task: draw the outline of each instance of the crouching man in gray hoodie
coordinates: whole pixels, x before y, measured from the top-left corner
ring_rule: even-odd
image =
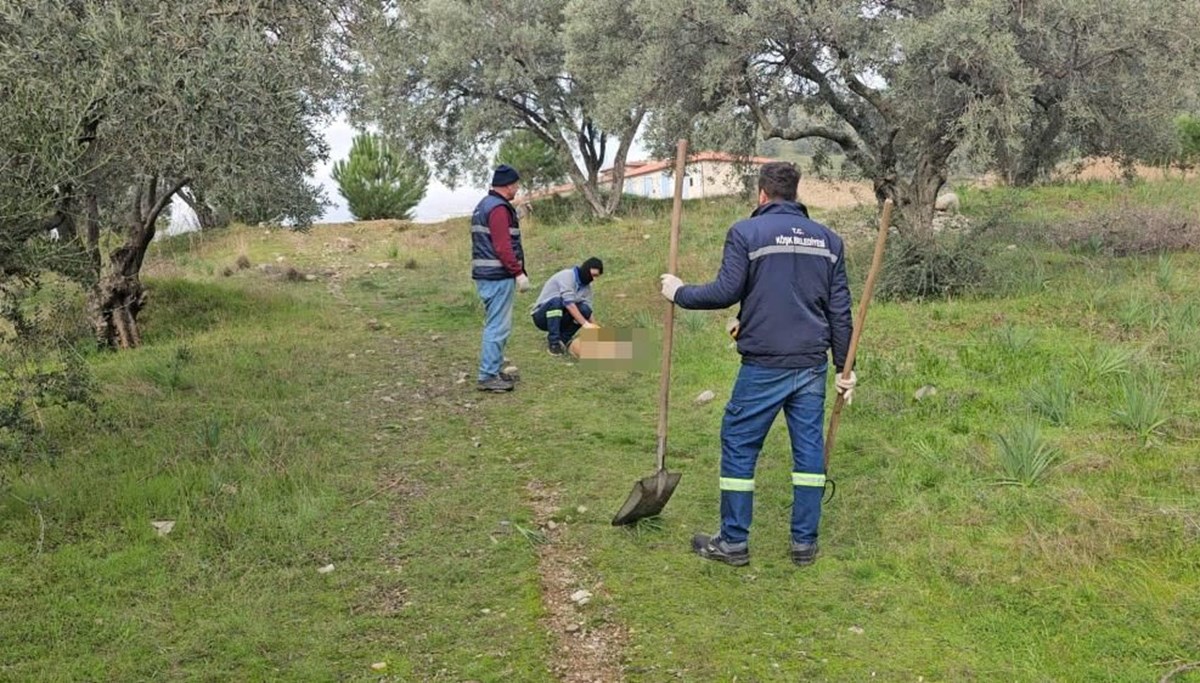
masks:
[[[547,332],[547,347],[550,354],[558,356],[566,355],[568,344],[579,329],[597,327],[594,316],[591,283],[604,273],[603,263],[599,258],[591,257],[578,266],[563,269],[548,279],[531,311],[533,322],[538,329]]]

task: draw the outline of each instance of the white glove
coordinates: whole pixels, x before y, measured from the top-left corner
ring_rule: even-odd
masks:
[[[842,374],[836,375],[835,385],[838,392],[844,399],[846,404],[851,404],[854,390],[857,382],[856,374],[852,370],[848,379],[844,378]]]
[[[527,291],[531,288],[531,284],[530,280],[526,274],[522,273],[523,274],[518,275],[516,279],[518,287],[518,292],[523,292]]]
[[[661,284],[661,293],[667,299],[674,302],[677,291],[684,285],[683,281],[675,275],[669,274],[663,274],[660,276]]]

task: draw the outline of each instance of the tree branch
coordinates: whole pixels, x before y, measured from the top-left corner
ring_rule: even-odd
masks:
[[[159,216],[166,206],[172,199],[174,195],[190,182],[192,178],[184,177],[175,182],[168,191],[159,196],[151,208],[143,226],[143,230],[148,230],[152,229]]]
[[[816,137],[826,139],[836,143],[846,150],[857,149],[857,144],[851,135],[844,131],[838,131],[830,127],[813,125],[801,128],[784,129],[773,121],[762,107],[753,92],[749,92],[742,100],[750,109],[758,124],[764,139],[778,138],[791,141]]]

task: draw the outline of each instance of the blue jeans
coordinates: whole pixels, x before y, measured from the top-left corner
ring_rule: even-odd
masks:
[[[566,310],[566,306],[561,297],[554,297],[543,304],[532,314],[533,322],[537,328],[548,333],[547,338],[549,346],[558,343],[568,344],[581,327]],[[580,302],[576,304],[581,315],[586,319],[590,319],[593,313],[588,304]]]
[[[733,543],[747,542],[752,519],[755,463],[768,433],[781,408],[785,412],[793,457],[793,500],[791,530],[793,542],[813,543],[817,539],[825,481],[823,447],[823,420],[827,365],[798,370],[742,365],[724,414],[721,431],[721,537]]]
[[[500,280],[476,280],[475,284],[486,311],[485,323],[483,331],[478,379],[483,381],[497,376],[501,372],[505,346],[512,330],[512,315],[516,292],[516,280],[512,278]]]

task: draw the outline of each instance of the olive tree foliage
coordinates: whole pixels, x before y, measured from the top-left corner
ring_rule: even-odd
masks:
[[[892,199],[898,208],[901,229],[915,237],[931,236],[934,203],[953,155],[964,154],[989,163],[1031,151],[1029,139],[1045,122],[1034,100],[1049,78],[1065,70],[1113,68],[1115,56],[1087,55],[1056,22],[1074,6],[1107,7],[1104,34],[1122,54],[1139,54],[1117,82],[1125,85],[1140,63],[1160,88],[1169,87],[1160,60],[1148,54],[1169,44],[1178,47],[1184,62],[1193,63],[1195,35],[1179,28],[1195,21],[1191,0],[857,0],[811,0],[801,3],[778,0],[663,0],[635,2],[641,25],[664,41],[645,54],[644,70],[656,59],[671,76],[670,84],[657,89],[651,129],[661,141],[679,135],[711,135],[715,131],[744,144],[752,131],[766,139],[817,140],[840,149],[854,168],[873,183],[877,200]],[[1073,124],[1061,133],[1091,134],[1096,150],[1114,147],[1122,138],[1109,132],[1147,122],[1130,104],[1131,93],[1087,93],[1096,108],[1085,112],[1074,94],[1086,85],[1076,78],[1067,83],[1061,105]],[[1063,62],[1047,61],[1034,46],[1040,39],[1055,46],[1047,55],[1065,54]],[[1107,102],[1119,102],[1122,108],[1106,113],[1108,124],[1096,113]],[[1150,19],[1155,13],[1172,20],[1156,26]]]
[[[1125,163],[1155,161],[1175,155],[1179,142],[1173,122],[1200,80],[1200,3],[1184,0],[1076,0],[1066,1],[1027,0],[1011,3],[1011,9],[999,17],[1003,31],[1011,36],[1018,52],[1037,77],[1027,96],[1029,110],[1013,136],[999,136],[994,166],[1011,184],[1026,185],[1046,178],[1058,163],[1071,154],[1113,157]]]
[[[201,0],[185,3],[162,3],[155,0],[47,0],[35,3],[0,0],[0,131],[0,243],[5,249],[3,278],[59,267],[60,261],[40,262],[23,257],[51,226],[75,254],[68,262],[87,265],[79,275],[89,289],[89,317],[101,344],[124,348],[140,344],[137,317],[148,295],[138,276],[160,216],[175,195],[187,187],[202,188],[212,196],[274,196],[288,199],[279,209],[301,226],[321,209],[319,190],[304,179],[326,152],[315,126],[328,112],[339,85],[330,38],[341,6],[268,0]]]
[[[482,177],[496,146],[513,131],[529,131],[555,151],[577,191],[597,216],[609,216],[619,204],[628,151],[644,119],[649,86],[646,80],[618,82],[608,76],[635,57],[640,46],[639,31],[626,1],[519,0],[487,2],[464,0],[399,0],[379,3],[374,12],[359,18],[356,48],[362,63],[355,119],[362,126],[375,125],[395,139],[404,139],[431,159],[438,176],[452,185],[464,175]],[[611,152],[613,159],[610,186],[599,172]]]

